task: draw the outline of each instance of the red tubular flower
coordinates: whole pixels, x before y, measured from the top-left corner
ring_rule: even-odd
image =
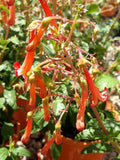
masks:
[[[88,88],[86,80],[82,80],[81,84],[82,90],[81,98],[80,101],[80,105],[78,110],[76,124],[76,128],[80,131],[81,131],[85,128],[84,117],[86,106],[88,94]]]
[[[29,105],[31,109],[29,110],[33,110],[35,108],[36,100],[35,86],[35,75],[33,74],[29,76],[30,88],[30,98]],[[29,73],[29,72],[28,71],[28,73]]]
[[[38,66],[34,68],[33,71],[35,74],[36,88],[37,92],[38,90],[38,94],[41,98],[45,98],[47,96],[47,92],[45,83],[42,75],[41,70],[39,66]]]
[[[38,160],[41,160],[40,156],[43,155],[47,154],[47,153],[54,141],[54,136],[52,136],[50,140],[49,138],[49,140],[44,146],[41,150],[41,151],[37,153]]]
[[[15,0],[6,0],[7,5],[10,6],[14,4]]]
[[[51,20],[51,18],[44,18],[41,23],[38,31],[32,42],[28,44],[28,47],[27,45],[26,49],[28,52],[34,51],[38,44],[39,44],[42,37],[44,33],[47,29]]]
[[[7,22],[8,25],[10,26],[14,25],[15,21],[15,8],[14,4],[10,6],[9,7],[9,18]]]
[[[61,144],[62,143],[63,137],[61,134],[61,126],[60,122],[57,122],[55,126],[55,141],[57,145]]]
[[[5,24],[7,21],[7,14],[5,10],[2,10],[1,13],[2,19]],[[1,2],[0,0],[0,5],[4,5],[5,7],[5,1],[3,0]]]
[[[107,88],[105,87],[104,91],[100,93],[98,88],[97,87],[94,83],[88,71],[88,70],[83,67],[83,70],[88,84],[92,95],[91,100],[91,102],[90,106],[93,107],[97,105],[98,104],[98,100],[103,101],[101,102],[105,102],[108,98],[107,92]]]
[[[46,17],[50,17],[53,16],[51,11],[46,1],[47,0],[39,0],[43,9],[45,13]],[[53,25],[58,31],[58,27],[56,22],[53,18],[53,21],[52,19],[50,23],[52,27]]]
[[[30,70],[33,63],[34,57],[34,51],[30,52],[27,52],[26,56],[22,65],[23,66],[19,67],[21,68],[15,71],[17,72],[18,76],[23,75],[25,78],[27,73],[29,70]],[[34,28],[30,29],[29,30],[29,42],[27,43],[29,43],[34,39],[35,35],[35,33],[36,29],[32,29]],[[32,27],[32,24],[31,25]]]
[[[24,133],[22,137],[21,136],[21,140],[23,143],[27,143],[29,139],[31,133],[32,127],[32,119],[33,111],[32,113],[31,111],[27,113],[27,125]]]
[[[20,67],[20,66],[19,62],[15,62],[13,65],[13,66],[15,70],[15,74],[18,78],[18,70]]]
[[[48,97],[46,97],[42,99],[42,101],[44,112],[44,119],[45,121],[49,121],[50,120],[50,116],[48,102]]]

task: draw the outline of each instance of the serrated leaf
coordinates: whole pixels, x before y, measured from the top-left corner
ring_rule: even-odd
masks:
[[[91,140],[96,140],[101,138],[101,134],[100,130],[96,130],[92,128],[88,128],[90,129],[86,129],[81,132],[80,132],[76,135],[75,140],[88,140],[86,141]]]
[[[3,94],[5,99],[6,99],[7,104],[9,104],[10,105],[12,109],[17,109],[16,100],[16,94],[15,89],[4,89],[4,90]]]
[[[111,144],[106,144],[98,143],[94,143],[90,145],[84,149],[83,149],[81,153],[85,154],[90,153],[101,153],[108,152],[112,151],[113,147],[112,148]]]
[[[22,147],[15,147],[12,151],[13,154],[17,156],[23,156],[30,157],[30,152],[26,149]]]
[[[117,131],[120,131],[120,122],[115,121],[115,119],[107,119],[103,122],[105,126],[108,131],[112,129],[113,133]]]
[[[65,107],[61,100],[62,99],[56,98],[57,99],[53,101],[53,104],[54,112],[56,116],[60,116],[61,112],[61,109],[62,111]]]
[[[4,106],[5,100],[2,96],[2,98],[0,98],[0,108],[3,108]]]
[[[18,38],[15,34],[15,36],[10,37],[8,40],[17,45],[20,43]]]
[[[10,139],[8,138],[13,135],[14,131],[13,128],[13,124],[12,123],[4,122],[4,123],[1,130],[1,134],[3,138],[3,140],[4,142]]]
[[[0,66],[0,71],[11,71],[12,70],[11,65],[9,61],[4,61]]]
[[[101,74],[101,75],[97,77],[95,83],[101,92],[102,91],[103,91],[106,86],[108,89],[111,89],[115,87],[115,85],[119,83],[118,79],[114,78],[112,75],[108,74]]]
[[[38,110],[34,113],[33,120],[33,128],[31,134],[32,132],[32,134],[41,130],[49,123],[45,121],[44,122],[43,116],[44,118],[44,113],[43,108],[42,110]]]
[[[3,148],[0,148],[0,160],[6,160],[6,158],[7,158],[9,154],[9,150],[5,147],[1,147]]]

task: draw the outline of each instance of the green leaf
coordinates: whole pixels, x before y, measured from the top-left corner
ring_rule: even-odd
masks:
[[[43,43],[42,42],[43,48],[46,54],[48,54],[48,55],[53,57],[55,55],[55,51],[53,47],[51,46],[53,45],[46,45]]]
[[[7,9],[4,5],[0,5],[0,9],[1,8],[6,11],[7,14],[9,14],[9,9]]]
[[[52,155],[52,160],[55,160],[59,158],[60,156],[61,150],[62,146],[61,148],[62,145],[58,145],[55,143],[53,143],[51,147]]]
[[[30,157],[30,152],[26,149],[22,147],[14,147],[14,149],[12,151],[13,154],[17,156],[25,156]]]
[[[5,48],[7,46],[10,41],[8,40],[0,40],[0,44],[1,48]]]
[[[16,100],[16,94],[15,89],[4,89],[4,90],[3,94],[5,99],[6,99],[7,104],[10,104],[8,105],[12,107],[12,109],[17,109]]]
[[[3,140],[4,142],[10,139],[8,138],[13,135],[14,131],[13,128],[13,124],[12,123],[4,122],[4,123],[2,127],[1,134],[3,138]]]
[[[109,132],[111,129],[114,134],[116,131],[120,131],[120,122],[115,121],[115,119],[107,119],[103,122],[105,126],[105,127]]]
[[[118,79],[114,78],[112,75],[108,74],[101,74],[101,75],[97,77],[95,83],[101,92],[102,91],[103,91],[106,86],[108,89],[112,89],[113,88],[119,83]]]
[[[16,35],[11,37],[8,39],[8,40],[17,45],[21,44],[20,43],[20,42],[17,36]]]
[[[4,61],[0,66],[0,71],[10,71],[11,73],[12,68],[11,67],[11,63],[8,61]]]
[[[62,98],[58,97],[57,96],[56,100],[53,101],[53,104],[54,112],[56,116],[60,116],[61,112],[59,112],[65,108],[65,107],[63,103],[61,102],[63,101]]]
[[[99,10],[98,5],[94,4],[90,4],[87,9],[88,10],[87,14],[93,14],[97,12],[98,14],[99,12]]]
[[[50,76],[44,73],[43,76],[46,86],[49,86],[49,84],[51,81],[51,80]]]
[[[94,140],[101,139],[101,134],[103,134],[99,131],[101,130],[96,130],[92,128],[88,128],[90,129],[85,129],[81,132],[80,132],[76,135],[75,140],[85,140],[89,141],[90,140]]]
[[[2,96],[2,98],[0,98],[0,108],[3,108],[5,105],[4,106],[5,100]]]
[[[95,143],[94,143],[90,145],[84,149],[83,149],[81,153],[83,154],[92,153],[101,153],[108,152],[112,151],[113,147],[109,144]]]
[[[86,129],[85,129],[81,132],[80,132],[76,135],[75,140],[85,140],[89,141],[90,140],[94,140],[101,139],[101,138],[103,135],[103,133],[100,127],[96,118],[94,118],[90,120],[86,123]]]
[[[34,113],[33,120],[33,128],[31,134],[32,132],[32,134],[41,130],[49,123],[45,121],[44,122],[43,116],[44,118],[44,113],[43,108],[42,110],[38,110]]]
[[[9,150],[5,147],[1,147],[3,148],[0,148],[0,160],[6,160],[6,158],[7,158],[9,154]]]

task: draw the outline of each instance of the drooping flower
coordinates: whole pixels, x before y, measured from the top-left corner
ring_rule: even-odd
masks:
[[[39,44],[44,33],[47,29],[51,20],[51,17],[46,17],[48,18],[44,18],[41,23],[39,27],[39,29],[33,40],[27,45],[26,50],[29,52],[31,52],[35,50],[38,44]]]
[[[24,133],[22,137],[21,136],[21,140],[23,143],[27,143],[29,139],[31,133],[32,127],[32,120],[33,112],[31,111],[27,113],[27,125]]]
[[[85,79],[81,80],[81,85],[82,91],[81,95],[80,104],[77,115],[76,126],[76,127],[78,131],[82,131],[85,127],[84,116],[86,108],[88,93],[88,88],[87,83]]]
[[[35,86],[35,76],[36,75],[32,74],[28,77],[28,81],[30,82],[30,96],[29,105],[31,109],[29,110],[33,110],[35,108],[36,100]],[[29,73],[28,71],[28,73],[27,76]]]
[[[15,9],[14,2],[13,4],[9,6],[9,17],[7,23],[10,27],[11,26],[14,25],[15,21]]]
[[[93,107],[97,105],[98,104],[98,100],[103,101],[101,102],[105,102],[108,98],[107,90],[106,86],[103,92],[99,92],[99,89],[98,88],[93,81],[90,75],[88,70],[84,67],[83,68],[83,69],[87,82],[89,86],[89,88],[91,92],[92,96],[91,97],[91,102],[90,106]]]
[[[50,119],[50,115],[49,110],[48,99],[49,101],[48,97],[46,97],[42,99],[42,103],[44,111],[44,119],[45,121],[49,121]]]
[[[34,51],[30,52],[27,52],[26,56],[22,65],[18,70],[16,70],[18,76],[23,75],[24,79],[25,78],[28,71],[30,70],[33,63],[34,57]],[[28,44],[31,43],[35,36],[36,32],[36,28],[34,28],[32,27],[36,24],[31,23],[29,27],[29,39]]]
[[[2,19],[5,24],[7,21],[7,12],[4,10],[2,10],[1,13]],[[1,5],[5,6],[5,2],[6,1],[2,0],[0,1],[0,5]]]
[[[61,126],[60,122],[57,122],[55,126],[55,130],[54,134],[55,138],[55,141],[57,145],[61,144],[63,140],[63,136],[61,134]]]
[[[46,1],[47,0],[39,0],[43,9],[45,13],[46,17],[52,17],[53,15]],[[50,23],[52,27],[53,25],[58,31],[58,27],[56,22],[54,18],[53,21],[52,19]]]
[[[10,6],[14,4],[15,0],[6,0],[7,5]]]
[[[36,92],[37,90],[38,94],[41,98],[45,98],[47,95],[46,85],[43,78],[40,67],[38,66],[36,66],[33,70],[33,71],[35,74],[36,88]]]
[[[47,153],[54,141],[54,136],[52,136],[51,139],[48,140],[48,141],[44,146],[37,154],[38,160],[41,160],[41,157],[40,159],[41,155],[43,155],[47,154]]]

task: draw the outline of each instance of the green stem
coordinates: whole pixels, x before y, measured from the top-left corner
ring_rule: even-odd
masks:
[[[98,112],[96,108],[97,107],[91,107],[100,125],[105,134],[108,135],[109,134],[104,125]]]
[[[109,134],[109,133],[106,129],[104,125],[98,112],[96,108],[97,107],[91,107],[100,125],[106,136],[110,135]],[[118,144],[116,142],[112,141],[111,143],[112,145],[119,154],[120,152],[120,148]]]
[[[71,39],[71,37],[73,33],[76,23],[77,23],[78,13],[77,13],[75,17],[75,19],[72,25],[71,30],[68,37],[66,41],[63,49],[67,59],[68,60],[70,65],[71,65],[71,68],[75,74],[77,73],[73,64],[71,58],[65,48],[67,47]]]
[[[67,47],[71,39],[71,37],[73,33],[76,23],[77,23],[78,13],[77,13],[75,17],[75,19],[72,25],[71,30],[65,44],[65,47]]]

